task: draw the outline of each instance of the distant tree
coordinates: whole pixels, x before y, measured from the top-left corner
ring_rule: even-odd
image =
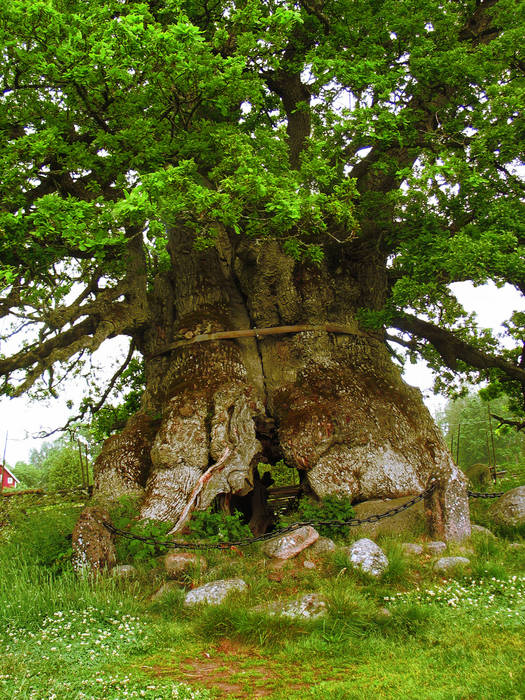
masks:
[[[30,451],[29,463],[18,462],[12,471],[21,481],[23,486],[29,488],[40,487],[51,490],[63,488],[70,488],[83,485],[82,473],[80,461],[79,445],[76,437],[68,435],[51,442],[45,442],[40,449],[34,449]],[[90,483],[92,482],[92,466],[93,457],[88,446],[88,468]],[[82,441],[82,460],[86,462],[86,447]]]
[[[19,488],[36,488],[44,486],[45,472],[41,468],[35,465],[27,463],[23,461],[18,461],[12,469],[13,473],[20,481]]]
[[[439,413],[436,419],[443,432],[455,459],[458,452],[458,433],[459,435],[459,464],[464,468],[476,463],[489,464],[489,442],[491,443],[489,416],[489,411],[505,417],[509,415],[508,401],[504,396],[490,402],[484,401],[477,392],[471,392],[466,396],[448,401],[443,411]],[[514,462],[525,459],[525,435],[522,431],[517,432],[493,417],[491,419],[496,463]]]

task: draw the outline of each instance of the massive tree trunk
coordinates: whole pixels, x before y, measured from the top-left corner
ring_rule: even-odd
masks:
[[[303,471],[308,485],[317,496],[340,495],[355,501],[420,493],[434,477],[439,485],[429,505],[431,533],[449,539],[463,539],[470,531],[465,480],[453,461],[418,392],[404,383],[390,358],[382,333],[360,330],[357,315],[359,308],[380,309],[386,299],[386,262],[374,251],[349,251],[342,257],[340,247],[320,267],[298,263],[284,254],[277,243],[242,243],[235,248],[224,231],[216,248],[196,252],[186,231],[174,228],[170,232],[171,270],[158,278],[150,296],[151,321],[134,340],[145,357],[147,383],[141,412],[130,420],[123,432],[107,441],[96,465],[95,488],[100,498],[112,498],[124,492],[135,492],[142,498],[141,517],[177,521],[191,497],[199,508],[206,508],[217,494],[247,495],[253,490],[255,466],[282,455],[288,465]],[[228,338],[195,342],[196,335],[252,328],[269,328],[307,324],[315,330],[234,339]],[[335,323],[344,326],[345,332],[332,332]]]

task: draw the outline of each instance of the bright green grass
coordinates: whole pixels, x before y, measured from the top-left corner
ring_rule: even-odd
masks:
[[[403,554],[400,537],[381,537],[379,542],[389,557],[390,567],[379,582],[350,570],[343,550],[318,561],[314,570],[301,566],[307,552],[275,571],[254,547],[243,554],[217,552],[206,555],[209,567],[192,570],[180,589],[153,603],[149,597],[163,582],[158,561],[148,562],[135,580],[119,580],[103,576],[93,580],[75,578],[66,557],[70,543],[64,536],[76,516],[74,509],[58,508],[11,532],[0,548],[0,700],[120,700],[124,698],[254,698],[257,689],[264,689],[273,700],[375,699],[492,700],[525,698],[525,547],[509,549],[509,540],[521,540],[518,532],[494,540],[481,535],[472,538],[471,571],[445,582],[433,572],[434,557],[408,557]],[[248,584],[248,591],[219,606],[188,610],[183,607],[184,589],[213,580],[241,576]],[[321,593],[327,604],[327,615],[323,619],[295,621],[268,613],[268,602],[287,601],[314,590]],[[451,545],[447,554],[461,554],[460,547]],[[479,503],[482,516],[490,503]],[[55,555],[59,565],[48,563]]]

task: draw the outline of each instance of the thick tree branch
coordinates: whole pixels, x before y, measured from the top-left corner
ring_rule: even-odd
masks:
[[[485,370],[496,368],[502,371],[510,378],[517,381],[525,388],[525,369],[516,366],[504,359],[482,351],[466,342],[456,337],[452,331],[446,330],[409,314],[403,314],[392,319],[391,326],[411,335],[425,339],[433,345],[449,368],[456,369],[458,359],[475,368]]]

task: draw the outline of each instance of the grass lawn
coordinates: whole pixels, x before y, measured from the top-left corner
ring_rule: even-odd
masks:
[[[525,698],[525,544],[519,531],[500,532],[496,540],[477,534],[469,545],[470,568],[447,581],[433,572],[434,555],[405,556],[399,538],[385,537],[378,540],[390,559],[390,568],[378,581],[351,571],[342,549],[349,541],[341,540],[337,552],[313,559],[315,569],[304,568],[306,552],[276,569],[254,548],[246,553],[222,552],[207,554],[208,569],[194,569],[176,589],[154,602],[151,597],[164,581],[160,560],[153,558],[137,564],[138,574],[130,580],[103,576],[94,581],[76,578],[69,567],[67,534],[79,511],[77,503],[62,503],[43,509],[26,505],[11,513],[0,544],[0,698],[45,700],[147,698],[226,698],[323,699],[413,698],[434,700]],[[217,578],[243,577],[249,588],[221,605],[187,609],[182,602],[187,589]],[[267,603],[290,599],[315,591],[326,601],[327,615],[314,620],[295,620],[271,613]],[[490,525],[485,502],[472,504],[473,519]],[[463,553],[458,546],[450,545],[448,554]],[[521,547],[509,547],[510,542],[521,542]]]

